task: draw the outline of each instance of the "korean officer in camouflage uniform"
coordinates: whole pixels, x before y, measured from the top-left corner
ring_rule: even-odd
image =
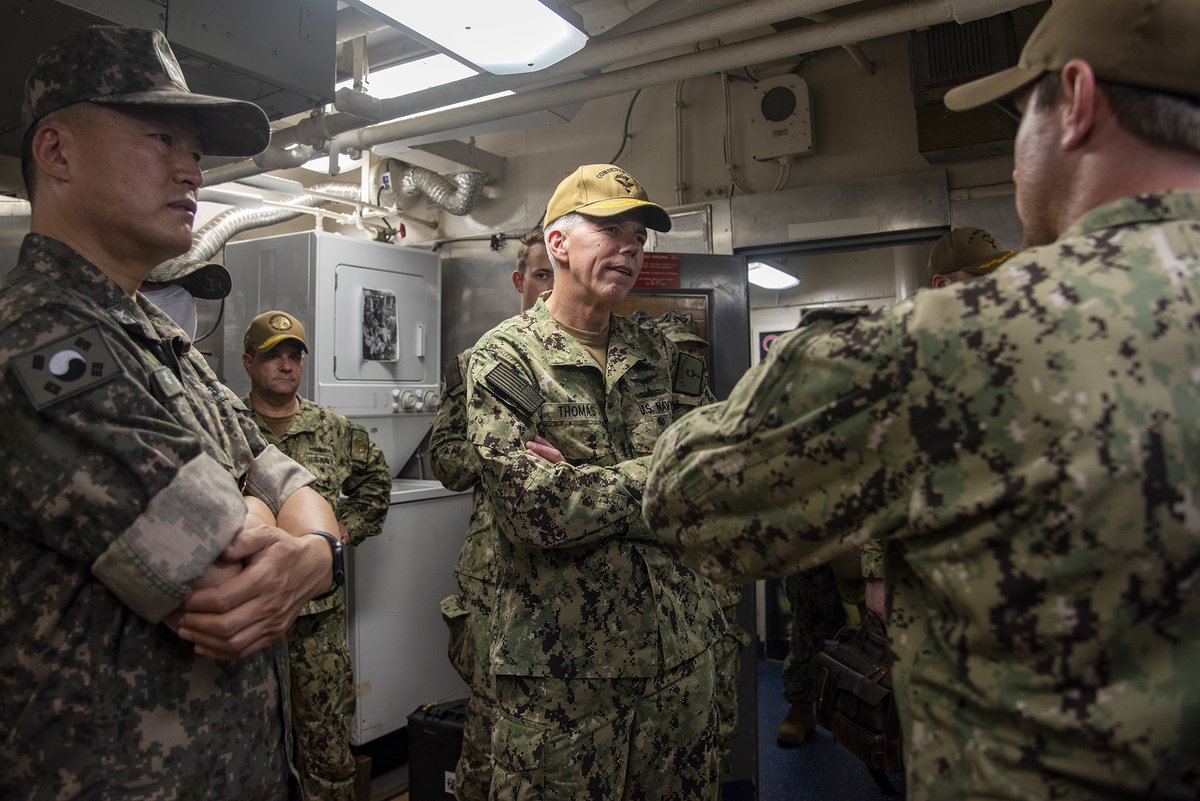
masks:
[[[263,438],[315,474],[315,488],[335,509],[343,545],[354,546],[381,532],[390,500],[391,476],[383,454],[364,428],[336,411],[297,395],[307,349],[305,329],[299,320],[287,312],[275,310],[256,315],[244,333],[243,365],[252,383],[246,400]],[[349,745],[355,702],[352,669],[346,631],[344,591],[339,590],[305,605],[288,634],[295,754],[306,801],[354,801],[355,759]]]
[[[645,499],[650,526],[707,575],[736,579],[784,573],[832,558],[873,538],[886,538],[897,699],[903,727],[908,792],[913,799],[1194,799],[1200,796],[1197,744],[1200,731],[1200,359],[1200,47],[1200,5],[1193,0],[1057,0],[1035,29],[1015,67],[947,93],[950,108],[969,108],[1012,94],[1023,114],[1015,145],[1016,202],[1027,248],[979,281],[915,295],[891,309],[844,322],[826,312],[777,342],[768,360],[745,375],[727,402],[698,410],[659,441]]]
[[[586,165],[562,181],[552,196],[545,216],[547,249],[556,267],[554,289],[525,314],[502,323],[479,339],[467,375],[468,433],[499,532],[498,585],[490,660],[496,683],[498,714],[493,739],[493,799],[713,799],[717,791],[712,646],[724,634],[724,621],[710,586],[650,539],[639,510],[649,455],[661,431],[708,396],[707,374],[702,361],[682,354],[664,337],[610,312],[629,292],[642,266],[647,226],[667,231],[671,219],[627,172],[613,165]]]
[[[463,378],[468,368],[472,349],[468,349],[447,364],[443,372],[442,397],[430,438],[431,464],[434,475],[446,486],[457,491],[474,490],[472,516],[454,569],[460,592],[441,600],[441,610],[449,630],[449,660],[470,689],[461,753],[454,774],[454,791],[458,801],[488,801],[492,773],[491,736],[495,714],[494,680],[488,660],[491,638],[491,614],[496,592],[497,536],[487,495],[480,487],[475,458],[467,437],[466,385]],[[540,226],[521,237],[512,282],[521,296],[521,313],[530,309],[541,293],[553,287],[553,275]]]
[[[140,281],[157,265],[190,247],[201,153],[251,155],[267,146],[267,118],[252,104],[191,94],[163,34],[152,30],[89,27],[42,54],[25,84],[23,166],[32,205],[31,232],[23,242],[18,265],[0,286],[0,380],[3,559],[0,563],[0,639],[4,643],[0,681],[0,798],[8,799],[290,798],[286,717],[286,655],[279,640],[304,602],[332,586],[331,549],[323,537],[299,535],[337,525],[328,506],[309,486],[313,476],[261,439],[241,403],[218,382],[183,331],[137,292]]]

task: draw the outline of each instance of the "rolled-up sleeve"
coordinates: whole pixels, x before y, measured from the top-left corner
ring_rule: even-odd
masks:
[[[283,453],[275,445],[269,445],[258,454],[248,467],[245,476],[245,492],[263,501],[276,516],[290,495],[297,490],[314,483],[316,477],[301,465]]]
[[[244,525],[246,510],[233,478],[218,464],[206,455],[202,454],[183,466],[168,485],[153,496],[144,511],[109,546],[92,565],[92,573],[137,614],[152,622],[159,622],[181,603],[191,583],[201,576]]]
[[[87,316],[76,307],[48,306],[14,320],[0,334],[0,360],[7,368],[0,380],[0,426],[7,435],[0,439],[0,500],[5,526],[68,561],[89,565],[93,575],[140,616],[155,622],[176,607],[186,593],[188,583],[201,576],[244,525],[246,510],[236,477],[243,469],[218,444],[240,435],[235,424],[211,437],[184,424],[193,405],[217,404],[200,377],[186,373],[178,384],[160,374],[167,369],[150,359],[112,320]],[[49,401],[34,396],[28,380],[30,354],[59,341],[78,341],[82,336],[96,369],[74,391]],[[249,463],[248,483],[258,495],[278,505],[296,487],[311,481],[311,476],[277,451],[269,448]]]

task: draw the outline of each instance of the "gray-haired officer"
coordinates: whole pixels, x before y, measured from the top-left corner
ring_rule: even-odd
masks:
[[[262,440],[237,399],[215,378],[184,332],[136,291],[154,266],[189,249],[201,154],[251,155],[265,148],[270,134],[265,116],[252,104],[190,93],[163,34],[152,30],[91,26],[40,56],[25,86],[23,168],[32,205],[31,227],[16,267],[0,288],[0,400],[6,436],[0,438],[2,564],[0,704],[0,797],[7,799],[62,797],[145,799],[176,797],[288,799],[286,663],[279,641],[305,600],[331,588],[336,547],[324,536],[292,536],[337,530],[331,509],[309,486],[313,476]]]
[[[727,401],[699,409],[660,438],[644,499],[651,528],[706,574],[728,579],[784,574],[853,551],[869,539],[885,539],[893,605],[888,624],[910,799],[1196,799],[1200,794],[1196,744],[1200,726],[1200,410],[1200,32],[1200,4],[1192,0],[1056,0],[1033,32],[1016,67],[949,92],[945,102],[956,110],[1014,95],[1023,115],[1015,143],[1016,198],[1025,248],[983,279],[916,295],[890,309],[840,322],[827,311],[776,342],[767,360],[744,376]]]
[[[498,711],[492,742],[492,798],[714,799],[717,787],[716,716],[713,700],[713,644],[724,634],[724,620],[709,584],[681,565],[667,549],[651,541],[639,510],[647,462],[655,441],[668,424],[711,398],[703,361],[681,353],[663,336],[611,311],[631,290],[642,266],[647,226],[667,231],[671,220],[632,176],[616,165],[581,166],[557,186],[545,213],[547,249],[555,265],[555,288],[524,314],[505,321],[478,340],[467,375],[468,435],[500,535],[491,656]]]

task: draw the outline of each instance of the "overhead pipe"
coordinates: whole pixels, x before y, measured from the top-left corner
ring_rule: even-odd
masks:
[[[475,208],[487,177],[482,171],[468,171],[455,174],[450,182],[434,171],[394,160],[388,169],[391,182],[404,194],[411,196],[424,195],[432,202],[455,216],[464,216]]]
[[[869,40],[918,28],[928,27],[968,17],[976,19],[1005,12],[1034,2],[1030,0],[913,0],[902,4],[839,18],[830,22],[787,31],[562,84],[542,88],[465,107],[450,109],[413,119],[382,124],[337,135],[329,145],[331,166],[336,154],[347,149],[363,150],[379,144],[401,141],[573,103],[630,92],[637,89],[738,68],[746,64],[776,60],[854,42]]]
[[[858,43],[850,43],[841,46],[851,58],[853,59],[866,76],[871,76],[875,74],[876,69],[874,64],[866,55]],[[827,22],[833,19],[831,15],[822,12],[805,14],[805,18],[811,21],[820,23]]]
[[[954,21],[962,23],[988,17],[1031,4],[1034,0],[914,0],[903,4],[855,14],[810,27],[796,29],[645,64],[462,107],[336,134],[330,143],[331,165],[337,164],[332,154],[351,148],[361,150],[379,144],[434,134],[564,105],[628,92],[641,88],[736,69],[747,64],[760,63]],[[236,180],[265,171],[252,161],[217,167],[204,174],[208,183]]]
[[[155,268],[145,280],[156,281],[155,275],[168,276],[176,272],[175,267],[186,264],[210,262],[232,237],[244,231],[280,223],[300,216],[306,212],[289,209],[255,205],[251,207],[241,206],[223,211],[194,233],[192,246],[187,252]],[[284,199],[280,202],[295,206],[320,206],[332,201],[330,196],[359,202],[360,187],[342,182],[328,182],[312,187],[307,193]],[[253,196],[223,190],[201,189],[201,199],[221,202],[238,201],[232,195],[244,195],[244,200],[253,202]]]
[[[320,147],[334,136],[369,124],[406,116],[508,90],[516,90],[577,73],[602,69],[618,62],[673,47],[688,46],[702,40],[767,25],[807,13],[815,13],[849,4],[856,0],[757,0],[695,15],[689,18],[590,43],[579,52],[551,67],[521,76],[483,74],[389,99],[379,99],[344,87],[335,94],[335,114],[318,113],[289,128],[274,132],[269,150],[276,154],[275,159],[289,147],[297,144]],[[267,169],[281,169],[256,161]],[[254,172],[246,172],[236,177],[246,177]],[[236,180],[232,176],[220,180]]]
[[[590,43],[577,53],[543,70],[518,76],[483,74],[393,98],[381,100],[343,89],[338,91],[335,103],[337,110],[364,117],[373,117],[375,122],[396,118],[508,90],[516,90],[544,83],[549,79],[599,70],[620,62],[677,47],[690,46],[699,41],[721,37],[799,16],[804,16],[847,5],[856,0],[757,0],[695,15],[676,22],[666,23],[619,36]]]

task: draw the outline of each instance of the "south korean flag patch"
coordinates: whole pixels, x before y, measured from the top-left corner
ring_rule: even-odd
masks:
[[[13,369],[25,392],[36,409],[41,410],[59,401],[72,397],[115,378],[123,374],[123,368],[97,325],[92,326],[20,355],[12,360]]]

